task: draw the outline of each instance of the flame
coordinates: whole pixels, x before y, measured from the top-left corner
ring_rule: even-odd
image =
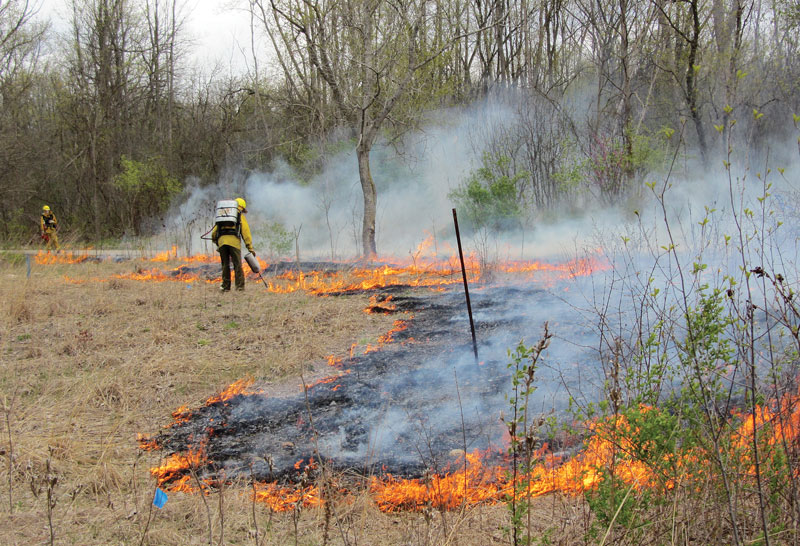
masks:
[[[337,271],[289,271],[266,281],[268,291],[275,293],[290,293],[298,291],[319,295],[342,293],[394,286],[426,287],[441,292],[447,285],[462,283],[460,263],[455,254],[446,259],[424,255],[433,241],[432,235],[427,237],[408,260],[386,257],[376,260],[380,265],[373,267],[357,267],[357,263],[351,263]],[[538,261],[513,261],[498,265],[495,270],[514,275],[526,274],[530,279],[551,284],[554,280],[590,275],[597,271],[611,266],[600,258],[599,250],[596,256],[559,263],[550,263]],[[183,265],[171,269],[143,268],[131,273],[113,275],[109,278],[134,280],[144,282],[157,282],[172,281],[188,283],[199,282],[213,283],[220,282],[220,278],[204,279],[201,273],[186,271]],[[177,247],[173,246],[171,250],[161,252],[147,261],[151,263],[165,263],[176,259],[184,264],[197,263],[219,264],[219,257],[202,254],[178,258]],[[76,256],[70,253],[49,254],[42,251],[35,257],[38,264],[64,263],[79,263],[89,258],[87,253]],[[469,282],[476,283],[482,280],[480,261],[474,253],[465,257],[465,267]],[[395,311],[396,306],[387,299],[378,304],[377,299],[369,312],[380,312],[387,313]],[[253,281],[261,279],[245,267],[245,274]],[[262,272],[267,269],[267,264],[258,257]],[[66,278],[68,282],[81,283],[86,281]],[[104,279],[90,279],[100,282]]]
[[[508,501],[511,497],[530,498],[553,492],[580,495],[597,487],[603,478],[603,473],[613,466],[615,477],[638,490],[658,487],[658,479],[646,463],[628,455],[636,451],[633,441],[638,430],[622,415],[588,423],[589,436],[581,453],[565,461],[556,455],[546,454],[546,444],[534,456],[539,462],[527,473],[512,480],[507,464],[485,464],[489,457],[497,457],[498,452],[475,452],[464,454],[453,463],[454,471],[441,474],[429,474],[419,479],[396,478],[390,474],[370,478],[369,491],[381,511],[418,510],[428,507],[451,510],[464,505],[491,504]],[[757,407],[755,427],[761,441],[768,445],[774,445],[783,440],[795,441],[800,423],[800,392],[792,396],[785,396],[778,404]],[[303,507],[317,507],[323,502],[316,486],[283,487],[275,483],[255,483],[254,500],[267,504],[273,511],[285,511]],[[197,449],[171,455],[162,465],[150,470],[160,486],[166,486],[171,491],[193,491],[188,472],[208,463],[202,445]],[[714,472],[707,463],[711,455],[696,449],[679,454],[680,459],[672,461],[675,454],[664,456],[682,476],[661,482],[661,486],[670,489],[676,486],[676,479],[680,481],[693,477],[690,468],[702,468],[702,473]],[[744,468],[751,464],[746,451],[753,438],[753,419],[751,415],[739,414],[742,423],[732,434],[734,448],[742,448]],[[312,458],[306,466],[302,458],[295,465],[296,470],[315,468],[316,464]],[[149,438],[140,435],[140,444],[149,445]],[[641,413],[660,410],[642,406]],[[200,484],[201,488],[211,483],[207,480]]]
[[[81,263],[90,258],[87,250],[80,254],[75,254],[72,252],[64,252],[52,253],[41,250],[34,256],[35,263],[39,265],[68,264],[74,264]]]
[[[384,345],[392,342],[394,334],[409,328],[409,320],[398,319],[394,321],[393,328],[378,338],[378,345],[368,345],[364,351],[364,355],[378,350]],[[409,318],[413,318],[412,314]]]
[[[148,451],[157,450],[161,449],[161,445],[157,441],[156,439],[148,435],[140,433],[137,433],[137,441],[141,450]]]
[[[209,406],[216,403],[224,403],[236,396],[241,395],[246,396],[256,394],[262,394],[263,390],[252,391],[248,389],[255,381],[253,377],[248,377],[236,381],[217,394],[207,399],[205,405]]]
[[[388,475],[383,480],[373,476],[370,483],[370,491],[376,503],[381,510],[387,512],[402,510],[419,510],[429,505],[444,509],[456,508],[464,503],[473,504],[484,502],[494,503],[507,491],[503,481],[504,471],[499,468],[490,468],[482,465],[480,452],[474,452],[466,455],[466,467],[450,474],[440,475],[433,475],[426,479],[398,479]]]
[[[254,487],[254,497],[257,502],[261,502],[265,504],[274,511],[281,512],[293,510],[299,507],[307,508],[320,506],[323,503],[318,490],[315,486],[308,486],[299,489],[279,486],[274,483],[257,483]]]
[[[463,455],[462,462],[454,472],[413,480],[392,477],[372,478],[370,490],[381,510],[417,509],[429,505],[449,509],[465,504],[500,502],[518,489],[508,480],[506,468],[501,465],[484,464],[483,454],[477,452]],[[442,291],[447,284],[462,283],[460,266],[455,257],[445,260],[423,256],[433,242],[432,236],[421,243],[413,257],[413,263],[403,266],[384,263],[377,267],[337,271],[288,272],[276,277],[268,283],[269,292],[288,293],[301,290],[311,294],[322,295],[398,285],[427,287]],[[599,473],[592,467],[608,460],[610,443],[597,433],[580,456],[564,463],[554,457],[545,458],[545,462],[530,473],[526,493],[532,496],[554,491],[577,492],[596,485]],[[278,512],[300,507],[319,506],[322,502],[319,492],[314,486],[307,485],[297,488],[262,483],[254,485],[254,498]],[[171,455],[164,464],[150,470],[160,485],[168,483],[171,491],[192,491],[188,471],[208,462],[202,449]],[[595,258],[556,264],[533,262],[511,262],[501,270],[514,274],[525,273],[530,275],[546,273],[559,278],[587,275],[605,266]],[[156,268],[116,277],[145,281],[197,281],[199,277],[177,268],[164,272]],[[218,394],[207,399],[205,405],[225,403],[236,396],[262,393],[250,389],[254,379],[247,378],[235,382]],[[384,344],[393,342],[396,333],[408,328],[410,320],[397,320],[387,333],[379,337],[377,346],[367,346],[365,352],[376,350]],[[351,370],[343,370],[343,359],[330,355],[327,363],[341,371],[305,387],[335,382]],[[374,295],[366,312],[387,312],[397,310],[391,296],[380,300]],[[477,258],[473,255],[466,257],[466,270],[474,282],[480,280],[481,274]],[[173,413],[174,422],[170,426],[188,421],[193,413],[183,406]],[[216,257],[201,255],[180,259],[185,262],[217,262]],[[638,468],[630,473],[640,483],[645,483]],[[167,254],[158,256],[150,261],[168,261]],[[142,447],[151,445],[145,440],[139,440]],[[356,347],[354,343],[350,351],[351,359]],[[305,424],[300,417],[298,426]]]
[[[191,411],[185,404],[172,412],[173,422],[164,428],[168,428],[177,424],[184,423],[189,421],[192,415]]]
[[[398,306],[394,303],[390,303],[393,299],[392,295],[387,296],[374,294],[370,297],[370,305],[363,310],[369,314],[376,314],[380,313],[385,314],[396,312]]]
[[[171,491],[178,491],[191,492],[192,490],[188,483],[191,476],[186,472],[195,470],[207,463],[204,447],[201,445],[198,449],[180,453],[174,453],[167,458],[162,465],[150,469],[150,474],[157,479],[157,485],[160,487],[164,486]]]
[[[180,259],[183,263],[190,264],[219,264],[219,257],[215,255],[198,254],[193,256],[181,257]],[[265,262],[259,259],[262,269],[266,266]]]
[[[189,256],[184,256],[178,257],[177,252],[177,246],[173,246],[171,250],[158,253],[155,257],[149,259],[150,262],[158,262],[179,261],[186,264],[191,263],[214,264],[219,263],[219,256],[215,255],[200,254]],[[262,267],[266,267],[266,263],[259,259]]]
[[[351,369],[345,369],[347,370],[342,370],[339,374],[325,377],[316,381],[313,383],[308,383],[304,385],[300,385],[301,390],[302,388],[309,389],[319,385],[331,383],[338,380],[343,376],[351,373]],[[331,390],[338,390],[339,384]]]
[[[343,366],[343,360],[341,357],[337,357],[334,355],[329,355],[327,358],[327,362],[329,366],[337,369],[341,369]]]
[[[170,250],[159,253],[154,257],[149,260],[152,262],[166,262],[173,257],[177,257],[177,245],[173,245]]]
[[[528,474],[519,476],[516,482],[511,481],[506,466],[486,466],[481,462],[485,454],[476,451],[466,455],[466,461],[458,471],[442,475],[433,475],[426,479],[399,479],[389,476],[384,479],[373,478],[369,489],[381,511],[418,510],[426,506],[450,510],[465,504],[498,503],[514,495],[531,498],[558,491],[567,494],[578,495],[597,486],[602,468],[611,462],[618,447],[601,433],[590,438],[585,449],[577,456],[565,462],[554,456],[541,456],[543,462],[535,466]],[[648,485],[647,470],[643,464],[628,461],[615,467],[618,476],[626,483],[633,483],[641,487]],[[608,422],[595,426],[595,432],[599,432],[601,426],[609,426]],[[617,426],[624,429],[624,422],[618,422]]]
[[[409,326],[409,320],[396,320],[393,324],[393,328],[391,329],[385,334],[379,337],[379,342],[384,344],[389,343],[393,341],[393,335],[408,328]],[[410,318],[414,318],[412,314]]]
[[[657,487],[657,478],[647,463],[624,455],[634,451],[631,440],[636,431],[623,415],[589,424],[590,435],[582,452],[565,462],[558,456],[540,454],[542,462],[512,483],[505,466],[487,467],[481,461],[483,454],[476,452],[467,455],[465,464],[458,470],[449,474],[431,476],[426,479],[371,478],[370,491],[382,511],[415,510],[428,506],[444,509],[454,509],[463,504],[496,503],[508,499],[511,494],[531,498],[554,492],[576,495],[580,495],[597,487],[602,479],[604,470],[613,465],[616,478],[638,490]],[[800,396],[784,397],[778,408],[759,407],[756,412],[756,428],[763,437],[762,441],[771,447],[784,439],[795,439],[800,431],[800,407],[797,403]],[[752,477],[755,471],[746,449],[753,441],[753,418],[745,415],[742,423],[733,434],[734,446],[742,449],[741,459]],[[694,450],[682,453],[679,460],[672,461],[674,467],[685,474],[681,480],[691,476],[688,469],[700,465],[708,473],[708,465],[701,462],[711,460],[711,454]],[[668,479],[661,485],[669,489],[676,486],[675,479]],[[665,461],[670,461],[675,454],[665,456]],[[641,412],[652,411],[652,408],[642,407]]]
[[[111,276],[111,278],[118,279],[124,279],[140,281],[152,281],[156,282],[173,281],[178,281],[188,283],[203,281],[198,273],[188,273],[180,271],[180,267],[174,269],[169,272],[164,272],[158,269],[143,270],[126,274],[116,274]],[[208,283],[219,282],[219,278],[215,280],[204,280]]]
[[[427,286],[434,287],[461,282],[460,278],[448,278],[453,276],[456,271],[449,269],[423,269],[413,266],[396,268],[385,265],[380,267],[354,270],[348,273],[315,271],[309,272],[287,272],[268,282],[268,291],[276,293],[290,293],[298,291],[304,291],[311,294],[320,295],[360,291],[399,285],[408,286]]]
[[[558,264],[554,264],[537,261],[511,261],[500,265],[500,269],[505,272],[512,273],[554,272],[563,274],[564,277],[569,278],[584,276],[590,276],[596,271],[608,269],[609,265],[606,261],[595,257],[590,257],[572,260]]]
[[[432,234],[428,234],[428,236],[420,243],[412,254],[415,257],[420,255],[424,256],[429,253],[427,252],[431,247],[434,243],[434,237]]]

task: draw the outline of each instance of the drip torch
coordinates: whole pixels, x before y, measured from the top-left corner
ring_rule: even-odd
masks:
[[[249,251],[244,257],[252,272],[258,275],[264,285],[267,289],[269,288],[261,273],[259,263],[254,254]]]

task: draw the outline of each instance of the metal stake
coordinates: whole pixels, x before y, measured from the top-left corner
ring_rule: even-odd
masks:
[[[454,207],[452,210],[460,259],[467,306],[470,324],[475,360],[478,364],[478,353],[474,322],[472,312],[465,266],[457,217],[456,210]]]

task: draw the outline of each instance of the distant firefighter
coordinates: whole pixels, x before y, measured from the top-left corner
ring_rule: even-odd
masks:
[[[226,292],[231,289],[230,266],[232,262],[235,275],[235,285],[237,290],[242,291],[245,286],[245,277],[242,265],[241,243],[239,238],[243,239],[248,251],[255,255],[252,244],[252,238],[249,226],[245,216],[246,211],[246,203],[244,199],[238,198],[234,200],[225,200],[218,202],[216,211],[215,224],[211,233],[212,241],[217,245],[221,260],[222,270],[222,278],[221,291]]]
[[[58,227],[56,216],[51,210],[49,206],[44,205],[40,221],[40,231],[42,239],[45,243],[45,247],[49,252],[51,248],[57,251],[60,249],[57,233]]]

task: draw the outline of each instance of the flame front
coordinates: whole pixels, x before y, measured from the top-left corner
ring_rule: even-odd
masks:
[[[446,259],[420,256],[433,243],[430,236],[420,246],[410,259],[403,260],[388,258],[378,260],[382,265],[374,267],[357,267],[357,263],[335,262],[341,269],[334,271],[289,271],[265,280],[269,293],[290,293],[300,291],[316,295],[323,295],[366,290],[394,286],[426,287],[440,292],[447,286],[462,282],[459,262],[455,254]],[[108,278],[150,282],[219,283],[220,277],[206,278],[207,273],[192,271],[186,264],[220,264],[217,256],[202,254],[184,257],[177,257],[177,247],[173,246],[170,250],[159,253],[154,257],[144,260],[150,263],[180,262],[184,265],[165,269],[153,268],[138,268],[133,272],[112,275]],[[590,275],[596,271],[609,268],[598,252],[597,256],[557,263],[550,263],[538,261],[514,261],[498,264],[497,271],[515,275],[518,282],[520,273],[527,275],[528,279],[549,283],[554,280]],[[87,250],[80,254],[39,252],[35,257],[36,263],[42,265],[81,263],[90,258]],[[477,256],[472,254],[465,257],[465,266],[469,281],[474,283],[482,281],[482,273]],[[373,305],[375,312],[392,312],[395,306],[386,300],[383,305]],[[245,274],[253,281],[261,280],[245,266]],[[267,263],[257,257],[262,273],[268,269]],[[79,284],[88,280],[65,277],[68,282]],[[96,282],[102,282],[108,279],[92,278]]]
[[[64,252],[52,253],[41,250],[34,256],[35,263],[39,265],[70,264],[75,264],[82,263],[89,259],[88,249],[80,254],[75,254],[72,252]]]
[[[464,504],[491,503],[497,502],[509,489],[503,478],[505,471],[499,467],[490,468],[483,465],[481,461],[482,456],[478,451],[466,455],[466,464],[460,470],[444,475],[433,475],[427,479],[398,479],[389,475],[383,479],[372,478],[370,486],[371,493],[381,511],[418,510],[428,506],[444,509],[454,509]]]
[[[274,483],[257,483],[254,488],[254,497],[257,502],[261,502],[265,504],[275,511],[280,512],[294,510],[300,507],[307,508],[321,506],[322,500],[319,491],[315,486],[309,486],[302,488],[281,487]]]
[[[151,468],[150,473],[157,479],[157,485],[170,491],[193,492],[194,490],[189,483],[191,476],[191,472],[195,471],[208,462],[203,448],[201,445],[198,449],[189,451],[182,453],[176,453],[169,456],[164,463],[157,467]]]
[[[234,382],[218,394],[211,397],[206,401],[206,406],[217,403],[223,403],[238,395],[243,395],[247,396],[255,394],[262,394],[263,390],[252,391],[248,388],[256,381],[251,376]]]
[[[580,495],[597,487],[612,468],[617,479],[637,490],[660,487],[669,489],[703,475],[705,479],[714,472],[710,454],[698,448],[662,455],[677,474],[673,477],[659,477],[648,463],[630,455],[638,450],[632,440],[639,431],[622,415],[590,423],[588,427],[589,436],[582,451],[566,461],[545,453],[547,445],[534,455],[536,463],[529,472],[512,479],[508,462],[500,464],[485,464],[490,457],[497,458],[498,452],[471,452],[452,464],[455,471],[442,474],[431,474],[424,478],[405,479],[387,475],[372,478],[369,483],[369,491],[381,511],[420,510],[426,507],[453,509],[466,505],[505,502],[512,498],[531,498],[554,492],[572,495]],[[772,407],[762,406],[755,411],[755,425],[759,435],[759,441],[768,446],[774,446],[783,441],[795,443],[800,422],[800,394],[785,397]],[[160,466],[150,469],[157,483],[171,491],[191,492],[197,489],[190,484],[192,473],[208,463],[203,444],[186,452],[173,454]],[[254,498],[276,511],[319,506],[323,500],[316,486],[307,484],[296,488],[270,483],[256,483],[254,487]],[[746,448],[753,443],[753,415],[739,415],[740,425],[731,435],[733,447],[741,451],[739,458],[745,470],[745,477],[754,475]],[[247,395],[251,379],[235,383],[218,395],[209,399],[209,403],[223,401],[237,395]],[[158,447],[149,437],[140,436],[140,447],[145,450]],[[185,417],[189,412],[182,408],[175,411],[176,419]],[[641,407],[639,412],[662,411],[654,408]],[[201,481],[199,487],[205,492],[210,483]],[[303,460],[295,465],[299,471]]]

